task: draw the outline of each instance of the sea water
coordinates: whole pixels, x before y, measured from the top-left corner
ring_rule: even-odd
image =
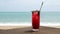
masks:
[[[15,25],[31,25],[32,23],[32,12],[0,12],[0,25],[12,25],[10,24]],[[43,26],[48,25],[46,26],[51,25],[58,25],[59,24],[60,26],[60,12],[41,12],[40,15],[40,19],[41,17],[40,21],[40,25],[45,25]]]
[[[41,12],[41,25],[44,26],[60,26],[60,12],[56,11],[57,12],[50,11],[52,12],[49,11],[47,12]]]
[[[14,22],[18,22],[16,23],[20,22],[18,23],[25,22],[31,22],[31,12],[0,12],[0,22],[3,23]]]

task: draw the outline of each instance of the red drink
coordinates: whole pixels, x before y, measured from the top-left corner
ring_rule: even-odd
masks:
[[[40,23],[40,11],[36,10],[37,11],[32,11],[32,25],[33,31],[38,31],[40,25],[39,21]]]

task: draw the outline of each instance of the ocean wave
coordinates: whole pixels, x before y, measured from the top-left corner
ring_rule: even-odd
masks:
[[[0,23],[0,26],[32,26],[32,22],[24,22],[18,23],[16,22],[12,23],[14,22],[9,23],[11,22],[7,23]],[[60,26],[60,23],[56,23],[50,22],[40,22],[40,26]]]

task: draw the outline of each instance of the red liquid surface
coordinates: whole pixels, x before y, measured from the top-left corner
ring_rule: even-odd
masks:
[[[40,16],[37,14],[32,14],[32,25],[33,29],[39,29],[40,23],[39,24],[40,20]]]

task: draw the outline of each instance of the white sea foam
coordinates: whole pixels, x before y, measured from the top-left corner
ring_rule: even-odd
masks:
[[[31,22],[18,22],[20,23],[14,22],[11,22],[7,23],[0,23],[0,26],[31,26]]]
[[[60,23],[56,22],[58,23],[48,22],[41,22],[40,25],[43,26],[60,26]]]
[[[9,23],[11,22],[7,23],[0,23],[0,26],[32,26],[32,23],[30,22],[20,22],[22,23],[13,22]],[[60,26],[60,23],[55,23],[51,22],[53,23],[49,22],[40,22],[40,26]]]

